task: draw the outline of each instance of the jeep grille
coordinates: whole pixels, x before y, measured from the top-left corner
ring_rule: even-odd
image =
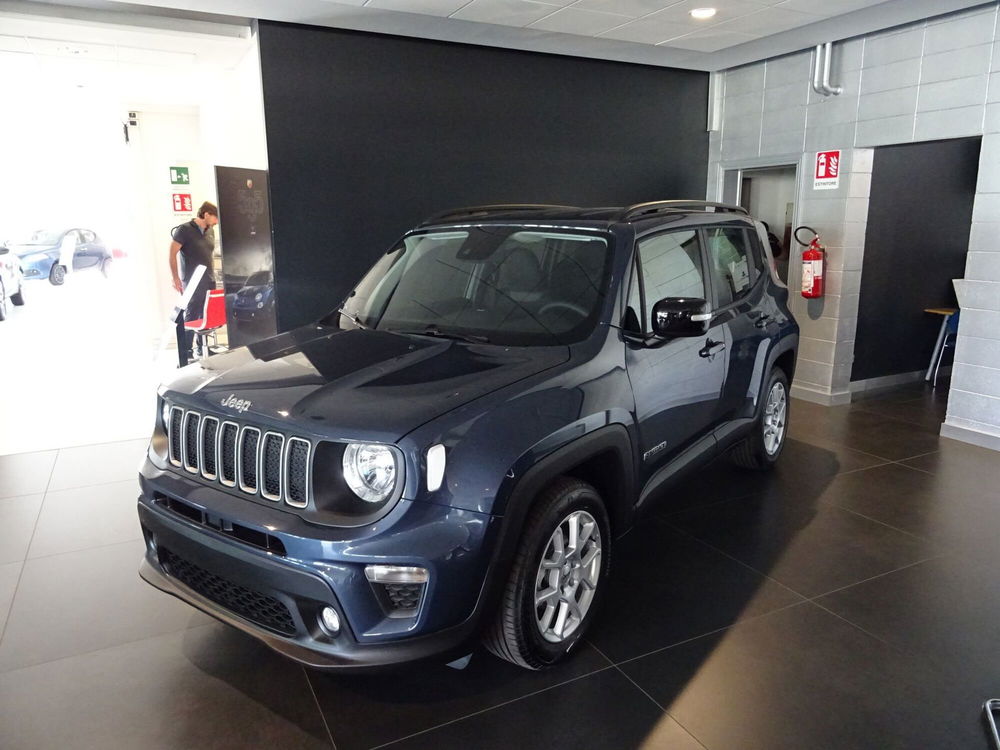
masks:
[[[257,426],[245,425],[173,406],[167,425],[170,462],[206,480],[237,488],[244,493],[304,509],[308,504],[310,489],[310,465],[312,445],[308,439],[272,431],[263,432]]]

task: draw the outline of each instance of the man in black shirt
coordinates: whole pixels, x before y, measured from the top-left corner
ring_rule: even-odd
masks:
[[[184,315],[184,321],[198,320],[203,316],[206,292],[215,288],[212,258],[214,243],[208,229],[218,224],[218,208],[207,200],[198,210],[196,218],[173,229],[169,255],[169,263],[175,290],[182,294],[186,289],[198,265],[203,265],[206,270],[189,302]],[[184,347],[187,352],[181,352],[180,360],[183,364],[191,357],[194,333],[185,331]],[[178,267],[178,254],[181,258],[180,269]]]

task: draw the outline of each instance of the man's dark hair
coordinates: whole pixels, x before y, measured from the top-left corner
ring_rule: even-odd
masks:
[[[199,208],[197,214],[198,218],[204,218],[206,214],[210,214],[218,218],[218,210],[215,204],[208,201],[205,201]]]

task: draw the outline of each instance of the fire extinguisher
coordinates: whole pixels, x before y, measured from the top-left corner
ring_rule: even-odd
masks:
[[[817,298],[822,296],[824,291],[825,259],[825,247],[821,244],[819,235],[810,227],[802,226],[795,230],[795,238],[798,243],[807,249],[802,252],[802,280],[801,293],[804,298]],[[808,243],[799,238],[799,233],[802,229],[812,233],[813,237]]]

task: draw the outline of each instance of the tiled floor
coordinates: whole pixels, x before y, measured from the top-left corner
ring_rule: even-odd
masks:
[[[617,544],[605,605],[586,642],[565,665],[542,673],[523,672],[478,651],[464,672],[436,664],[371,676],[330,676],[305,670],[140,582],[135,572],[142,548],[134,516],[135,470],[144,445],[140,440],[0,458],[0,746],[7,748],[78,747],[314,747],[543,748],[988,748],[980,714],[983,701],[1000,693],[1000,455],[937,437],[944,399],[916,385],[832,409],[795,401],[786,456],[772,475],[745,474],[719,461],[669,492],[652,517]]]

